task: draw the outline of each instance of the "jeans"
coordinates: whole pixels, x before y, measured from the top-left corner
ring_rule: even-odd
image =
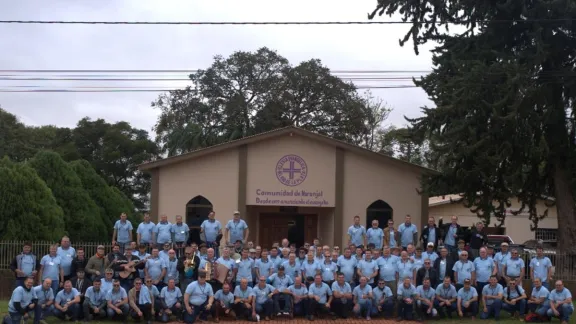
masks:
[[[547,301],[541,304],[532,304],[534,303],[527,304],[528,308],[531,312],[543,317],[548,315],[547,314],[548,309],[550,309],[549,302],[550,301]]]
[[[518,311],[520,316],[524,316],[526,312],[526,303],[527,305],[525,298],[521,300],[517,301],[515,305],[512,305],[507,303],[503,303],[502,308],[502,309],[511,313],[512,314]]]
[[[278,293],[273,296],[274,311],[277,313],[281,312],[280,307],[280,301],[283,300],[284,302],[284,312],[289,312],[291,311],[292,297],[291,295],[283,293]]]
[[[59,281],[60,280],[52,280],[51,288],[54,295],[55,297],[60,289],[59,282]]]
[[[21,321],[24,316],[22,314],[18,313],[9,312],[9,314],[8,315],[4,317],[3,324],[20,324]],[[38,311],[39,306],[34,307],[33,309],[26,307],[25,312],[30,315],[29,313],[34,312],[36,315]]]
[[[398,304],[398,317],[403,319],[406,320],[412,320],[413,318],[414,304],[409,304],[404,301],[405,300],[400,300]]]
[[[385,318],[390,318],[393,316],[394,308],[394,302],[392,298],[386,298],[384,302],[377,303],[373,303],[372,305],[371,314],[372,316],[376,316],[382,313]],[[377,310],[380,305],[381,311]]]
[[[356,316],[362,316],[364,313],[366,317],[370,316],[372,308],[372,301],[371,299],[367,299],[361,301],[355,305],[353,309]]]
[[[129,310],[129,305],[127,304],[121,305],[123,306],[117,307],[121,310],[121,314],[117,314],[113,308],[107,307],[107,316],[112,319],[114,318],[118,318],[122,320],[126,320],[128,316]]]
[[[54,316],[59,317],[57,318],[64,319],[66,315],[67,316],[71,317],[73,320],[77,320],[79,318],[80,310],[80,305],[78,304],[73,304],[68,307],[68,309],[64,312],[56,308],[54,310]]]
[[[182,308],[177,308],[174,304],[173,306],[169,308],[172,313],[177,319],[181,319],[182,313]],[[166,312],[162,312],[161,317],[160,317],[162,322],[166,323],[169,322],[171,315],[167,314]]]
[[[271,299],[269,299],[262,303],[263,304],[256,303],[255,307],[256,313],[262,315],[266,317],[270,317],[272,315],[273,307],[273,303]]]
[[[561,305],[563,306],[557,307],[559,313],[559,317],[562,322],[563,321],[569,322],[570,317],[574,311],[574,310],[571,305],[565,304]],[[553,311],[551,308],[547,310],[547,314],[550,318],[555,316]]]
[[[183,318],[185,323],[187,324],[191,324],[195,322],[200,316],[202,320],[206,320],[207,316],[211,311],[211,309],[206,309],[207,304],[207,300],[206,302],[200,305],[196,305],[190,304],[191,309],[193,313],[189,313],[186,309],[184,312]]]
[[[304,299],[302,299],[298,302],[293,304],[293,315],[306,316],[310,315],[309,314],[309,305],[308,300]]]
[[[481,320],[482,319],[487,319],[491,316],[493,316],[495,320],[500,318],[500,313],[503,306],[501,300],[499,300],[493,299],[493,300],[492,304],[488,305],[486,305],[487,311],[487,312],[482,311],[480,315]]]
[[[478,300],[481,301],[482,299],[482,291],[485,286],[490,284],[487,282],[477,282],[476,287],[475,287],[477,291],[478,295]]]
[[[437,298],[434,302],[434,305],[437,310],[440,317],[440,318],[444,318],[447,314],[450,317],[452,317],[452,312],[456,312],[457,310],[457,301],[451,302],[449,306],[446,305],[440,306],[440,302]]]
[[[331,309],[338,317],[343,318],[347,318],[350,311],[352,310],[353,306],[353,300],[352,298],[348,299],[344,298],[334,298],[331,304]]]
[[[466,307],[464,306],[464,302],[461,303],[461,309],[463,314],[466,315],[466,313],[470,313],[472,317],[473,316],[476,316],[478,313],[478,303],[476,300],[475,302],[471,302],[468,307]]]
[[[42,308],[40,304],[37,311],[35,311],[34,316],[34,321],[36,324],[39,320],[43,320],[48,317],[54,315],[54,312],[55,308],[53,305],[43,308]]]

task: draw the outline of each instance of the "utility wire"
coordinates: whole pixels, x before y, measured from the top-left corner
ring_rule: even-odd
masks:
[[[69,69],[58,70],[40,69],[14,69],[12,70],[8,69],[6,70],[0,70],[0,73],[198,73],[201,69],[177,69],[171,70],[153,69],[149,70],[143,69],[135,69],[131,70],[121,69],[107,69],[99,70],[95,69],[91,70],[87,69],[81,69],[77,70]],[[334,74],[346,74],[383,73],[430,73],[430,70],[331,70],[330,72]]]

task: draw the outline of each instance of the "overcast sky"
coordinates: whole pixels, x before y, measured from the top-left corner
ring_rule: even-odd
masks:
[[[423,48],[418,56],[414,54],[411,44],[401,48],[398,43],[410,25],[278,26],[138,26],[76,25],[33,25],[1,24],[0,29],[0,70],[16,69],[200,69],[208,67],[217,53],[226,56],[237,50],[252,51],[264,46],[274,49],[294,63],[319,57],[331,70],[431,70],[430,46]],[[368,12],[374,8],[377,0],[294,0],[287,2],[264,0],[169,0],[102,0],[64,1],[0,0],[0,20],[90,20],[113,21],[364,21]],[[40,125],[49,124],[72,127],[81,117],[103,118],[109,121],[128,121],[137,127],[152,130],[158,112],[149,106],[159,93],[0,93],[0,106],[16,115],[27,124]],[[387,123],[404,125],[403,115],[417,116],[421,106],[430,104],[425,93],[419,88],[407,89],[381,89],[372,91],[394,109]],[[0,88],[19,86],[43,86],[53,88],[64,88],[68,86],[116,86],[109,82],[68,83],[60,81],[0,81]],[[185,84],[176,82],[123,82],[121,86],[176,87]],[[383,81],[370,83],[380,85],[408,85],[412,82]]]

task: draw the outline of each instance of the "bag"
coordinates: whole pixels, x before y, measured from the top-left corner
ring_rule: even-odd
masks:
[[[541,323],[545,321],[537,314],[532,313],[528,315],[526,315],[525,320],[526,322],[530,322]]]

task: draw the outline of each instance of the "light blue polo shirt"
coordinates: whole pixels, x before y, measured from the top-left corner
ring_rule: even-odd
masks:
[[[419,258],[418,259],[415,255],[413,258],[413,268],[416,270],[418,270],[424,266],[424,257],[422,256]]]
[[[274,257],[273,258],[270,254],[268,257],[268,259],[272,264],[272,272],[275,273],[277,272],[277,268],[285,261],[278,255]]]
[[[413,262],[409,260],[405,262],[404,262],[400,259],[399,258],[396,264],[396,270],[398,273],[401,280],[408,277],[409,278],[414,279],[414,266]]]
[[[222,230],[222,226],[220,222],[219,221],[214,219],[215,220],[204,220],[201,225],[201,227],[205,235],[207,242],[215,242],[218,235],[221,231]]]
[[[155,229],[156,225],[152,222],[143,222],[138,225],[137,232],[137,234],[140,234],[140,242],[148,244],[153,243],[152,239],[152,235]]]
[[[413,224],[406,225],[406,223],[403,223],[399,225],[398,230],[400,233],[400,238],[402,247],[406,248],[408,244],[413,244],[415,243],[413,239],[414,238],[414,234],[418,233],[417,227]]]
[[[313,261],[311,264],[307,259],[302,265],[302,270],[303,274],[307,277],[314,277],[317,273],[317,272],[321,270],[321,263],[320,265],[317,261]]]
[[[164,281],[167,285],[170,279],[174,279],[175,283],[179,283],[179,272],[177,268],[178,266],[178,260],[179,259],[175,258],[172,260],[168,259],[164,260],[166,265],[166,274],[164,278]]]
[[[89,286],[91,287],[88,287],[85,293],[85,300],[87,300],[90,305],[90,306],[95,307],[101,305],[104,301],[105,303],[106,299],[107,291],[103,291],[102,286],[97,292],[93,286]]]
[[[247,299],[251,296],[254,296],[252,288],[248,286],[247,287],[245,290],[242,290],[241,286],[239,284],[235,287],[234,292],[234,296],[243,299]]]
[[[419,285],[416,289],[416,294],[422,298],[424,298],[430,300],[434,297],[436,293],[433,287],[428,287],[428,289],[425,289],[423,285]]]
[[[378,265],[376,261],[372,260],[369,261],[365,260],[361,260],[358,264],[358,269],[360,269],[360,273],[368,278],[370,278],[368,282],[368,284],[372,284],[374,282],[374,278],[371,278],[371,276],[374,272],[378,271]]]
[[[556,290],[558,289],[554,289],[550,292],[549,296],[549,300],[556,302],[556,303],[561,302],[569,298],[572,298],[571,292],[566,288],[564,288],[560,291]],[[574,310],[574,306],[572,302],[569,306]]]
[[[405,287],[403,283],[402,283],[398,285],[397,290],[397,295],[398,297],[403,299],[408,298],[413,298],[416,294],[416,289],[412,283],[409,287]]]
[[[159,244],[170,243],[172,239],[172,224],[169,222],[160,222],[156,224],[154,231],[156,235],[156,243]]]
[[[304,284],[301,284],[299,288],[296,288],[295,285],[292,285],[288,288],[291,293],[296,296],[303,297],[304,297],[308,295],[308,290]]]
[[[544,303],[547,303],[549,299],[550,292],[546,287],[542,286],[539,289],[535,288],[534,287],[531,293],[531,296],[537,298],[535,299],[545,298]]]
[[[162,274],[162,270],[167,268],[167,264],[165,259],[158,257],[156,258],[151,258],[146,261],[145,268],[147,269],[148,273],[152,280],[158,280]]]
[[[332,292],[330,288],[326,283],[322,283],[318,285],[314,283],[310,285],[308,289],[308,293],[310,297],[316,296],[320,297],[319,304],[325,304],[327,301],[329,296],[332,296]]]
[[[468,260],[464,263],[463,262],[459,260],[454,265],[452,270],[458,274],[457,276],[458,278],[457,283],[459,284],[463,284],[466,278],[467,279],[472,279],[472,272],[476,271],[475,270],[475,268],[474,263]]]
[[[252,270],[254,267],[254,262],[251,258],[248,258],[244,259],[240,259],[238,263],[235,264],[235,266],[238,270],[235,279],[238,284],[241,280],[242,279],[247,279],[249,283],[250,282],[252,281]]]
[[[385,286],[382,290],[381,288],[377,286],[372,289],[373,297],[375,301],[375,302],[379,303],[385,298],[389,298],[393,297],[393,294],[391,290],[388,286]]]
[[[389,230],[389,247],[392,248],[397,247],[398,243],[397,241],[396,243],[395,232],[396,234],[395,230]]]
[[[349,258],[347,258],[343,255],[342,255],[338,257],[337,265],[339,268],[339,272],[340,272],[345,275],[344,276],[346,281],[349,282],[353,280],[355,269],[356,266],[358,261],[352,256]]]
[[[117,220],[114,225],[113,230],[114,228],[117,232],[117,240],[120,244],[124,243],[124,244],[129,242],[130,240],[130,233],[133,229],[132,223],[128,220],[127,220],[123,222],[121,220]]]
[[[454,237],[455,234],[457,234],[457,226],[453,225],[450,225],[444,239],[444,243],[445,245],[456,246],[456,240]]]
[[[322,280],[324,281],[328,281],[335,280],[335,274],[337,270],[337,265],[334,263],[330,261],[329,263],[324,262],[321,266],[321,270]]]
[[[280,290],[278,291],[282,292],[295,282],[290,277],[285,274],[282,278],[277,273],[273,273],[267,280],[274,288]]]
[[[76,256],[76,251],[73,247],[69,247],[66,249],[61,248],[63,247],[58,247],[57,252],[57,254],[60,258],[61,262],[61,266],[64,273],[64,276],[68,276],[71,275],[71,269],[72,264],[73,260]]]
[[[152,300],[150,291],[146,285],[142,285],[141,288],[140,293],[138,297],[138,304],[143,305],[148,304],[152,304]]]
[[[114,291],[114,289],[109,290],[106,295],[106,300],[112,303],[112,304],[116,304],[120,302],[124,299],[128,297],[125,289],[121,287],[119,287],[117,291]]]
[[[36,268],[36,264],[35,263],[36,257],[34,256],[30,253],[26,254],[22,253],[21,262],[21,270],[25,275],[26,276],[32,276],[32,272],[37,269]]]
[[[269,294],[275,291],[275,288],[269,284],[267,284],[263,287],[258,286],[260,285],[255,286],[252,290],[254,296],[255,296],[257,305],[258,304],[262,304],[266,302],[269,298],[268,297]]]
[[[292,266],[289,261],[286,261],[282,263],[282,267],[283,265],[285,269],[285,274],[290,277],[291,277],[292,280],[300,276],[301,270],[301,266],[296,260]]]
[[[189,295],[189,302],[191,305],[200,306],[204,304],[208,299],[210,297],[214,295],[212,287],[209,283],[205,282],[202,286],[198,281],[194,281],[186,287],[185,293]]]
[[[214,298],[222,303],[226,308],[230,308],[234,301],[234,294],[230,292],[229,292],[226,294],[224,293],[222,289],[220,289],[215,293]]]
[[[462,302],[467,302],[473,298],[478,296],[476,289],[474,287],[470,287],[467,291],[465,288],[461,288],[458,292],[458,298],[460,298]]]
[[[260,276],[264,276],[268,277],[269,276],[271,271],[270,270],[274,267],[273,263],[268,260],[268,258],[264,259],[260,258],[255,261],[255,268],[258,268]]]
[[[429,259],[432,263],[436,262],[434,261],[439,257],[437,253],[436,252],[432,252],[424,251],[422,254],[422,258],[425,260]]]
[[[547,257],[543,256],[545,257],[540,258],[536,257],[532,258],[529,265],[531,269],[533,269],[534,273],[534,277],[537,278],[541,279],[542,282],[546,282],[548,278],[548,271],[552,266],[551,260]]]
[[[437,228],[435,227],[428,227],[428,235],[426,243],[432,243],[436,244],[437,232]]]
[[[32,288],[35,290],[36,295],[38,299],[38,304],[41,305],[45,304],[49,301],[54,300],[55,297],[53,292],[51,288],[48,288],[46,291],[41,284],[37,286]]]
[[[105,278],[101,278],[101,290],[105,293],[107,294],[108,292],[109,291],[113,289],[113,279],[110,279],[109,281]]]
[[[498,274],[502,276],[503,266],[507,261],[507,260],[511,258],[511,254],[509,250],[508,252],[505,253],[499,252],[496,253],[494,259],[497,263],[498,267]]]
[[[229,231],[230,235],[230,242],[233,243],[239,240],[243,240],[244,238],[244,231],[249,228],[248,227],[248,226],[244,220],[241,219],[237,221],[231,220],[227,222],[226,227]]]
[[[182,224],[174,223],[176,224],[172,224],[172,228],[171,230],[174,235],[174,238],[175,242],[187,242],[188,236],[190,231],[189,226],[185,223],[180,223]]]
[[[485,285],[482,290],[482,295],[492,296],[496,296],[499,294],[504,294],[504,291],[503,286],[497,283],[496,286],[492,287],[491,285]],[[486,299],[486,303],[487,305],[491,305],[496,301],[492,298],[488,299]]]
[[[332,292],[338,292],[342,294],[352,293],[352,290],[350,285],[348,282],[344,282],[344,285],[342,286],[336,281],[334,281],[331,286]]]
[[[483,259],[481,257],[477,257],[474,261],[474,265],[476,273],[476,281],[484,283],[488,282],[490,277],[493,273],[495,268],[495,264],[494,260],[490,257]]]
[[[509,276],[515,277],[519,277],[523,268],[525,268],[525,264],[523,259],[522,258],[518,258],[514,259],[513,258],[509,258],[506,262],[506,275]]]
[[[455,287],[451,284],[447,287],[445,287],[443,283],[437,286],[436,291],[436,295],[444,299],[445,299],[449,300],[457,297],[457,292]]]
[[[367,296],[372,292],[372,289],[370,285],[366,284],[363,288],[359,285],[355,287],[352,293],[359,303],[364,303],[371,299]],[[364,298],[364,294],[367,297],[369,298]]]
[[[80,294],[76,288],[71,288],[70,292],[66,292],[65,290],[62,290],[58,292],[55,298],[55,304],[61,305],[61,306],[73,300],[75,297],[80,295]]]
[[[508,297],[508,296],[512,299],[514,299],[520,297],[523,293],[524,295],[525,291],[522,287],[517,285],[514,289],[510,289],[510,287],[506,287],[504,290],[504,297]]]
[[[375,228],[371,227],[366,231],[367,243],[369,244],[371,243],[375,245],[375,248],[380,249],[383,247],[383,238],[384,234],[382,229],[378,227],[379,228]]]
[[[399,258],[393,255],[387,257],[381,256],[377,261],[379,269],[379,278],[387,282],[395,281],[396,277],[397,265]]]
[[[357,246],[360,245],[364,245],[363,238],[366,234],[366,230],[364,226],[360,225],[353,225],[348,228],[347,234],[350,236],[351,243]]]
[[[15,308],[14,303],[19,303],[24,308],[31,304],[33,299],[37,299],[36,290],[32,288],[28,290],[21,286],[18,286],[13,292],[10,300],[8,306],[9,312],[14,313],[19,313],[17,309]]]
[[[48,278],[54,281],[54,280],[59,281],[60,279],[60,272],[61,262],[62,262],[60,257],[56,255],[56,256],[45,255],[40,262],[41,266],[43,266],[42,270],[42,280]]]

